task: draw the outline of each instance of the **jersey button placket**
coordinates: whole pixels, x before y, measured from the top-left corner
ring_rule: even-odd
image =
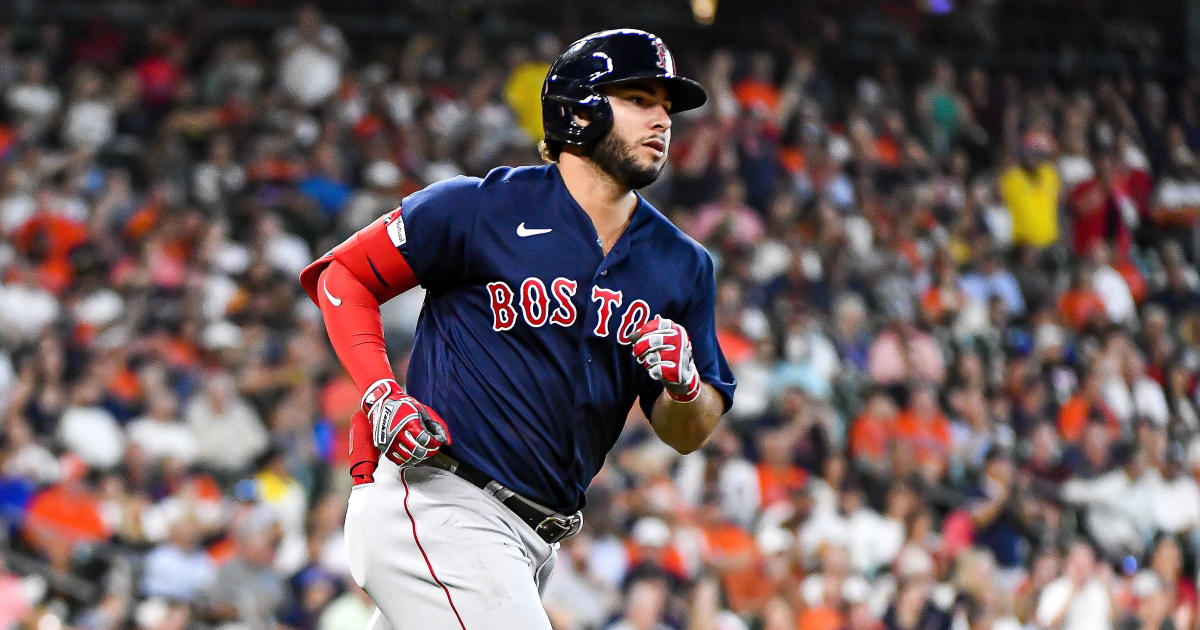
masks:
[[[588,346],[591,332],[596,326],[595,316],[596,311],[589,302],[584,303],[589,305],[581,312],[586,314],[582,317],[583,326],[580,327],[578,341],[580,353],[584,359],[583,371],[583,378],[578,381],[576,390],[577,404],[584,406],[590,404],[593,399],[594,378],[590,368],[592,356]],[[583,282],[579,283],[581,295],[588,296],[595,285],[595,275],[593,275],[592,281],[585,286]]]

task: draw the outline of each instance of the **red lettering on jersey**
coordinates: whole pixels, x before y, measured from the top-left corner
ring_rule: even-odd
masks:
[[[632,335],[644,324],[649,320],[650,309],[647,303],[640,299],[637,299],[632,302],[625,312],[618,327],[617,338],[618,342],[623,345],[629,345],[632,341]]]
[[[540,327],[545,324],[549,314],[549,296],[545,285],[540,279],[531,277],[523,281],[521,288],[521,307],[527,324],[533,327]]]
[[[495,281],[486,285],[490,295],[490,305],[493,316],[493,330],[498,332],[509,330],[516,324],[517,312],[513,304],[514,293],[508,285],[501,281]]]
[[[552,292],[558,305],[550,316],[550,323],[565,327],[569,327],[575,323],[577,316],[577,310],[571,298],[576,294],[578,285],[577,281],[559,277],[552,282]]]
[[[621,291],[617,290],[616,291],[593,286],[592,291],[591,298],[593,302],[599,301],[598,315],[596,327],[594,330],[594,334],[601,337],[606,337],[609,333],[609,327],[608,323],[614,308],[621,306],[623,295]]]

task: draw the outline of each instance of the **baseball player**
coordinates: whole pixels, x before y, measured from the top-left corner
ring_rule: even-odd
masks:
[[[550,629],[539,595],[552,568],[558,542],[579,531],[585,490],[613,445],[636,398],[662,441],[685,453],[701,447],[732,400],[735,382],[715,339],[713,265],[709,255],[634,191],[653,182],[664,167],[670,140],[671,114],[701,106],[708,98],[700,84],[677,75],[673,56],[658,37],[636,29],[599,32],[575,42],[552,64],[543,87],[544,166],[494,169],[484,179],[461,177],[436,183],[403,199],[401,207],[370,224],[303,271],[300,283],[320,307],[333,348],[364,396],[351,427],[352,489],[344,528],[352,574],[377,605],[373,628]],[[419,284],[428,292],[417,326],[406,391],[395,381],[385,350],[379,304]]]

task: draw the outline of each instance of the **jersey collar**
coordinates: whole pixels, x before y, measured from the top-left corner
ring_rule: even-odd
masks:
[[[636,228],[647,221],[653,213],[648,203],[639,191],[633,191],[638,200],[629,222],[606,257],[611,260],[623,257],[628,251]],[[557,164],[550,164],[549,169],[559,186],[563,195],[568,201],[577,219],[582,224],[581,228],[589,235],[591,242],[597,253],[602,253],[598,235],[589,215],[579,204],[567,188]]]

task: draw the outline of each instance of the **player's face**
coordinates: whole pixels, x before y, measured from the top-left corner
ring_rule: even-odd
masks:
[[[670,122],[669,112],[671,104],[667,90],[663,82],[656,80],[637,80],[608,86],[603,89],[613,110],[613,124],[611,130],[592,148],[591,159],[621,184],[630,189],[638,189],[649,185],[657,179],[665,165],[670,141]]]

